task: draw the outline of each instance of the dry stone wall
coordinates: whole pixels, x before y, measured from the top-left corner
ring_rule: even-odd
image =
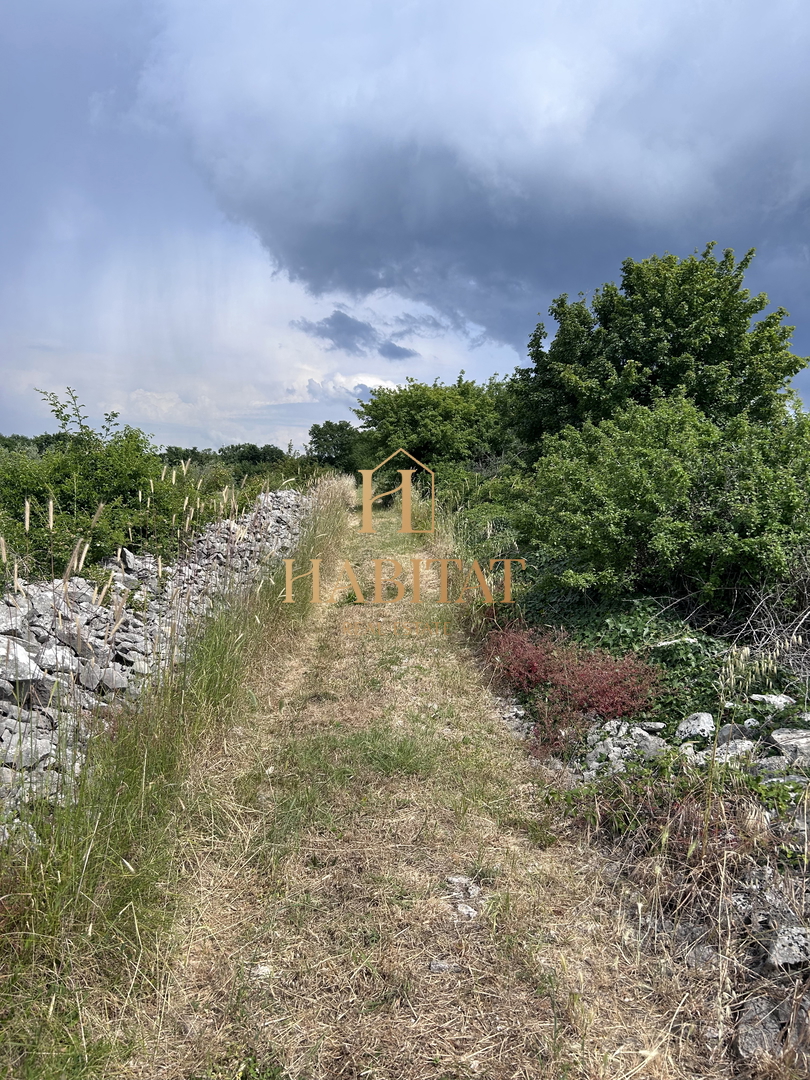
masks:
[[[105,714],[121,700],[138,698],[145,683],[177,661],[190,634],[199,629],[219,596],[250,583],[269,560],[287,557],[296,546],[308,499],[295,489],[264,493],[249,513],[210,525],[195,538],[187,555],[177,564],[164,567],[152,555],[136,555],[127,549],[109,563],[110,579],[101,589],[81,576],[45,582],[20,581],[0,601],[0,841],[21,805],[38,797],[57,798],[69,788],[72,777],[80,771],[93,715]]]
[[[759,781],[761,788],[780,787],[785,797],[782,811],[751,808],[751,818],[777,845],[783,864],[779,870],[749,852],[747,870],[736,874],[724,868],[720,885],[706,872],[702,884],[685,865],[676,872],[693,885],[671,912],[650,904],[650,913],[638,920],[639,940],[687,966],[698,978],[715,980],[724,1021],[719,1027],[715,1017],[699,1033],[711,1049],[734,1054],[750,1070],[745,1076],[810,1076],[810,883],[807,872],[810,844],[810,712],[794,714],[788,727],[780,717],[798,703],[787,694],[751,694],[742,701],[725,702],[725,712],[733,719],[719,725],[710,712],[695,712],[681,720],[667,739],[662,722],[595,721],[580,746],[568,762],[550,756],[542,764],[564,790],[590,784],[596,800],[599,782],[660,759],[681,757],[698,775],[715,765],[731,776],[735,771]],[[514,700],[496,699],[502,719],[518,738],[531,738],[534,726],[526,709]],[[724,837],[730,855],[737,855],[742,843],[733,821],[709,821],[713,837]],[[739,787],[754,795],[749,784]],[[632,880],[632,857],[627,865]],[[671,783],[664,775],[657,783]]]

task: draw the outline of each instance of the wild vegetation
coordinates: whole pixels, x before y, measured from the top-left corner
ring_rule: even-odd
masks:
[[[753,251],[737,262],[730,250],[717,259],[710,244],[701,255],[624,261],[620,284],[607,283],[588,300],[559,297],[549,308],[559,327],[549,347],[544,323],[539,323],[529,342],[530,366],[480,385],[462,375],[449,385],[408,380],[400,388],[377,387],[356,410],[360,427],[330,421],[313,425],[305,454],[246,443],[220,449],[158,448],[143,431],[119,424],[115,413],[95,432],[72,391],[65,400],[46,393],[60,430],[30,439],[7,435],[0,446],[0,535],[22,566],[62,572],[77,545],[88,566],[127,543],[167,554],[198,524],[253,499],[262,485],[301,480],[330,469],[349,472],[372,467],[402,445],[437,472],[440,498],[476,550],[496,556],[519,551],[532,565],[521,608],[529,622],[564,623],[562,607],[571,609],[572,633],[584,612],[633,611],[644,598],[660,598],[660,607],[719,626],[742,625],[765,592],[778,590],[784,610],[801,606],[808,592],[804,566],[810,541],[810,420],[788,382],[806,363],[790,351],[791,332],[782,307],[766,313],[768,297],[750,295],[743,282]]]
[[[124,545],[168,559],[178,555],[196,530],[211,520],[240,511],[253,503],[260,489],[292,483],[300,485],[326,471],[313,459],[289,455],[274,446],[257,447],[250,444],[223,447],[218,453],[169,447],[162,451],[144,431],[127,425],[119,427],[117,413],[106,414],[101,430],[94,430],[74,391],[69,388],[64,400],[52,393],[44,394],[59,425],[57,433],[33,437],[9,436],[0,438],[0,556],[7,581],[16,567],[20,576],[61,577],[69,563],[74,571],[92,567]]]
[[[797,635],[808,595],[807,558],[810,543],[810,419],[788,382],[807,362],[790,351],[791,331],[782,308],[764,314],[769,298],[750,295],[743,282],[753,251],[737,262],[730,250],[717,259],[710,244],[701,255],[624,261],[620,285],[610,283],[573,303],[561,295],[549,308],[559,327],[550,347],[541,322],[528,343],[531,365],[480,386],[462,377],[452,385],[408,383],[397,389],[379,388],[356,410],[362,427],[343,430],[342,455],[370,466],[402,445],[437,472],[439,496],[468,548],[487,558],[519,553],[529,561],[517,611],[530,627],[564,627],[579,641],[621,651],[645,649],[659,639],[682,637],[687,629],[756,636],[753,612],[763,613],[763,597],[779,595],[780,616],[769,600],[768,615]],[[701,649],[717,654],[710,639],[701,636]],[[682,669],[684,656],[660,655]]]
[[[700,255],[625,261],[620,282],[572,303],[560,296],[550,309],[560,328],[548,348],[542,322],[529,341],[530,365],[503,379],[381,387],[356,409],[361,427],[328,421],[313,426],[305,454],[245,443],[216,450],[158,446],[109,414],[95,432],[75,396],[47,396],[60,428],[54,435],[0,439],[0,530],[7,573],[50,576],[93,566],[123,544],[170,558],[201,523],[242,508],[263,486],[323,479],[298,558],[322,557],[324,580],[346,535],[347,487],[333,475],[372,467],[402,445],[437,473],[441,528],[430,551],[396,533],[392,514],[376,540],[391,557],[463,553],[479,559],[521,555],[527,562],[513,609],[472,604],[454,612],[440,641],[399,639],[397,606],[356,608],[352,591],[304,619],[306,603],[286,605],[277,571],[261,587],[227,598],[173,678],[121,713],[92,747],[73,802],[30,809],[36,844],[6,843],[0,872],[2,1069],[12,1078],[141,1075],[250,1080],[357,1075],[396,1077],[544,1076],[731,1076],[727,1058],[708,1053],[695,1034],[729,1021],[733,936],[724,905],[735,876],[751,865],[806,869],[809,853],[784,844],[767,818],[794,805],[798,789],[718,767],[700,774],[670,753],[598,782],[556,786],[514,745],[494,711],[488,684],[522,702],[533,731],[527,747],[541,761],[578,754],[594,718],[652,722],[667,732],[695,709],[721,714],[727,699],[776,688],[798,699],[779,721],[794,726],[807,704],[800,636],[810,598],[810,420],[788,383],[805,362],[790,352],[790,327],[742,285],[752,255],[715,257],[710,246]],[[725,969],[720,982],[647,949],[659,926],[687,923],[696,904],[711,912]],[[613,862],[587,845],[594,835],[613,846]],[[341,631],[347,614],[365,631],[357,641]],[[619,879],[635,883],[628,900],[617,897]]]
[[[107,416],[100,432],[92,429],[72,390],[65,400],[45,394],[60,428],[52,435],[4,438],[0,454],[0,531],[6,572],[61,574],[69,562],[91,567],[123,544],[171,557],[199,524],[252,502],[261,486],[303,481],[325,472],[372,468],[401,445],[437,472],[439,500],[452,519],[456,541],[480,559],[520,554],[529,564],[520,578],[512,634],[526,634],[526,650],[541,647],[548,634],[568,634],[569,647],[635,655],[654,667],[662,689],[647,713],[670,720],[685,709],[714,708],[719,662],[730,641],[768,650],[783,637],[793,642],[778,676],[788,688],[810,596],[810,418],[788,383],[806,362],[792,353],[785,311],[743,287],[753,251],[737,262],[730,250],[717,259],[710,244],[701,254],[624,261],[619,280],[573,302],[561,295],[549,308],[559,327],[550,345],[542,321],[529,339],[530,365],[480,385],[462,375],[449,385],[408,380],[399,388],[378,387],[355,409],[361,426],[329,421],[313,425],[305,452],[245,444],[209,449],[155,446],[146,434]],[[771,675],[751,673],[764,690]]]

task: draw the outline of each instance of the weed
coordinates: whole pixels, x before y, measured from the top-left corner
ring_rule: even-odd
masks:
[[[660,681],[655,669],[633,654],[617,659],[600,649],[588,649],[571,640],[565,631],[539,633],[522,629],[492,630],[483,641],[484,657],[508,686],[523,693],[534,714],[536,754],[542,756],[564,747],[575,745],[595,716],[605,719],[635,715],[649,707],[660,690]]]

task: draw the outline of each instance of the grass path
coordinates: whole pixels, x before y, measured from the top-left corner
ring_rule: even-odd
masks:
[[[448,635],[402,636],[397,625],[415,617],[409,605],[320,605],[289,640],[271,644],[249,679],[256,707],[210,760],[201,761],[187,793],[189,824],[185,845],[186,916],[178,931],[173,969],[157,1015],[142,1018],[142,1050],[130,1063],[127,1076],[178,1078],[457,1080],[463,1078],[668,1077],[721,1076],[693,1055],[675,973],[640,952],[632,922],[641,916],[609,883],[612,869],[579,836],[552,818],[539,770],[501,722],[484,673],[444,606],[422,604],[420,623],[448,623]],[[388,519],[382,537],[358,539],[353,562],[382,553],[412,556]]]

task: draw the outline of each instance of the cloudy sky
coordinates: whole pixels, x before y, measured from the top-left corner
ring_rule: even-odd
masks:
[[[212,447],[234,440],[302,444],[313,421],[348,418],[357,397],[378,383],[510,372],[524,357],[527,338],[554,295],[587,291],[619,276],[621,259],[671,251],[683,256],[713,240],[738,252],[758,248],[747,283],[790,311],[798,354],[810,355],[810,141],[808,115],[810,10],[803,0],[667,0],[237,0],[6,0],[0,26],[0,431],[34,433],[53,426],[34,388],[76,387],[94,417],[112,408],[162,442]],[[800,375],[796,384],[810,405],[810,379]]]

